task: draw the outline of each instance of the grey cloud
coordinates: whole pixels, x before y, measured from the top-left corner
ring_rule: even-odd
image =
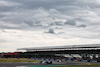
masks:
[[[46,9],[55,8],[61,11],[62,12],[64,12],[64,9],[66,8],[67,10],[68,11],[82,9],[77,7],[81,7],[84,8],[84,6],[89,6],[89,7],[94,6],[94,3],[86,0],[85,1],[75,0],[37,0],[39,1],[33,0],[8,0],[12,2],[14,2],[23,4],[19,7],[18,6],[18,10],[27,10],[25,9],[30,10],[36,9],[40,7],[44,7]],[[65,7],[63,6],[66,6],[66,5],[69,7]],[[72,8],[69,6],[73,6],[73,8]],[[77,8],[74,7],[75,5],[76,7]],[[62,7],[64,7],[65,8],[61,8]],[[5,1],[6,1],[7,0],[5,0]],[[86,1],[87,1],[87,2],[86,3]],[[80,2],[80,3],[79,4],[79,2]],[[82,3],[81,4],[81,2],[82,2]],[[85,7],[85,8],[86,8],[87,7]]]
[[[16,3],[20,5],[16,5],[12,4],[15,6],[0,6],[0,14],[2,14],[0,20],[4,21],[5,23],[9,24],[9,25],[0,26],[0,28],[15,29],[27,29],[32,27],[36,28],[39,27],[37,28],[45,27],[41,29],[45,29],[47,27],[57,26],[61,26],[61,29],[64,25],[77,26],[76,20],[77,21],[81,21],[78,23],[86,23],[87,21],[87,25],[88,24],[92,22],[88,22],[88,20],[82,18],[86,18],[91,17],[89,16],[88,16],[86,12],[83,12],[82,14],[83,9],[84,10],[94,11],[89,7],[93,7],[93,5],[95,9],[96,8],[96,4],[93,3],[95,2],[91,2],[86,0],[82,1],[78,0],[9,0],[9,2]],[[68,21],[64,23],[60,21],[56,21],[52,18],[63,19],[67,19]],[[59,12],[54,12],[50,11],[50,9],[54,9],[58,11]],[[8,26],[11,24],[14,24],[18,26],[14,27]],[[86,25],[80,25],[77,27],[86,27]],[[23,23],[27,25],[22,25]],[[77,18],[77,17],[81,17],[81,18]],[[3,14],[1,13],[4,12]],[[5,1],[7,0],[3,0]],[[97,24],[96,22],[95,24]],[[39,9],[40,8],[42,9]],[[85,15],[82,15],[83,14]],[[71,20],[68,20],[69,19]]]
[[[55,33],[53,29],[49,29],[48,33],[50,33],[54,34]]]
[[[63,28],[55,27],[55,29],[61,29]]]
[[[55,24],[59,26],[63,25],[64,24],[60,21],[56,21]]]
[[[5,17],[5,15],[0,15],[0,18]]]
[[[63,34],[65,32],[60,32],[57,34]]]
[[[49,29],[48,33],[54,34],[55,33],[53,29]]]
[[[83,18],[77,17],[79,18],[75,18],[76,21],[81,21],[85,22],[87,21]]]
[[[69,20],[63,24],[69,25],[76,26],[76,21],[74,20]]]
[[[77,26],[78,27],[83,27],[83,28],[88,26],[84,24],[81,25]]]
[[[26,23],[28,25],[33,27],[42,26],[40,21],[34,19],[32,20],[28,20],[23,22]]]
[[[15,11],[15,7],[14,6],[8,7],[10,6],[2,6],[4,7],[0,6],[0,12],[4,12]]]
[[[15,29],[15,30],[29,30],[32,27],[26,26],[27,25],[17,24],[18,26],[13,26],[13,25],[11,26],[10,24],[12,23],[8,23],[9,25],[0,25],[0,29]],[[13,23],[12,24],[13,24]]]
[[[62,5],[67,4],[65,5],[68,5],[72,3],[72,2],[76,2],[73,0],[37,0],[39,1],[33,0],[13,0],[15,2],[17,2],[21,3],[19,2],[23,3],[23,6],[21,6],[22,8],[27,9],[33,9],[31,8],[35,9],[33,8],[41,7],[41,6],[47,9],[50,8],[56,7]],[[66,3],[66,2],[67,2],[68,3]],[[56,3],[58,4],[55,4]],[[27,5],[26,6],[26,4],[27,4]],[[51,4],[52,4],[52,5],[51,6]]]
[[[55,34],[54,30],[53,29],[49,29],[49,30],[44,32],[44,33],[48,33]]]
[[[7,1],[9,0],[0,0],[0,12],[10,12],[17,11],[22,4],[20,3],[10,1],[12,0]]]

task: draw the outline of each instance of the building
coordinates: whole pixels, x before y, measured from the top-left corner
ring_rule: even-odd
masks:
[[[100,44],[87,44],[85,45],[73,45],[61,46],[57,46],[43,47],[35,47],[31,48],[33,47],[29,48],[19,48],[16,50],[25,50],[27,51],[19,54],[17,55],[20,57],[34,57],[38,58],[45,57],[51,57],[49,58],[54,57],[61,57],[72,58],[76,58],[91,59],[95,59],[100,58]]]

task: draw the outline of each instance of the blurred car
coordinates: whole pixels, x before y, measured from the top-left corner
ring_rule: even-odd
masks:
[[[50,60],[44,60],[46,61],[42,61],[39,63],[44,64],[52,64],[52,61]]]

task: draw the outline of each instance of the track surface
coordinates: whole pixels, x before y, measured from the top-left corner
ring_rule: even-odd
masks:
[[[0,67],[22,67],[22,66],[41,66],[41,65],[48,65],[48,64],[40,64],[40,63],[0,63]],[[53,64],[51,64],[51,65],[88,65],[89,63],[84,63],[84,62],[53,62]],[[49,65],[50,65],[50,64]]]

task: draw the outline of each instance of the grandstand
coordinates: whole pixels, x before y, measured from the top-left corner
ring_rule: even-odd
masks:
[[[32,58],[30,57],[37,58],[76,58],[87,59],[85,60],[90,59],[94,59],[95,60],[99,58],[100,58],[100,44],[88,44],[84,45],[74,45],[60,46],[56,46],[42,47],[38,47],[24,48],[19,48],[16,50],[26,50],[26,52],[19,52],[9,53],[5,53],[4,52],[3,57],[9,58],[7,57],[12,57],[27,58]]]
[[[31,48],[33,47],[29,48],[19,48],[16,50],[25,50],[28,52],[23,52],[25,53],[19,56],[24,56],[22,55],[27,56],[27,55],[31,57],[37,56],[40,57],[40,56],[43,57],[45,56],[46,57],[56,56],[57,57],[58,56],[70,58],[71,57],[79,57],[87,59],[88,58],[93,58],[91,59],[95,58],[93,59],[98,58],[100,57],[100,44],[87,44],[85,45],[74,45],[60,46],[56,46],[42,47],[35,47]]]

